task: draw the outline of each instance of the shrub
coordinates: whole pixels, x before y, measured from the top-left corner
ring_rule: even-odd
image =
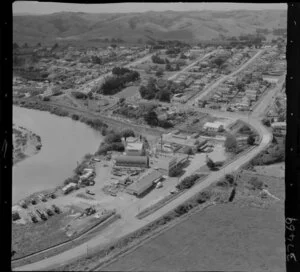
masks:
[[[197,196],[197,202],[200,204],[205,202],[210,199],[212,194],[211,193],[210,191],[204,191],[200,192]]]
[[[44,96],[42,100],[45,101],[50,101],[50,97],[46,96],[45,97]]]
[[[158,120],[158,126],[159,126],[166,129],[173,127],[173,125],[170,121],[166,120]]]
[[[254,135],[249,135],[247,139],[247,144],[250,145],[254,145],[255,141],[255,139]]]
[[[123,137],[127,137],[125,138],[130,137],[135,137],[135,134],[133,130],[131,129],[126,129],[120,132],[122,138]]]
[[[72,114],[71,118],[74,120],[79,120],[79,116],[76,114]]]
[[[179,206],[175,209],[175,213],[180,216],[186,213],[192,208],[191,206],[186,204],[183,204]]]
[[[200,176],[199,174],[195,174],[184,178],[176,187],[178,190],[183,190],[191,188],[195,183],[196,181]]]
[[[269,119],[265,118],[262,120],[263,125],[267,126],[268,127],[272,126],[271,125],[271,123]]]
[[[228,181],[223,179],[219,181],[216,183],[217,186],[222,187],[228,187],[229,185]]]
[[[87,99],[88,97],[86,94],[78,91],[72,91],[71,94],[77,99]]]
[[[237,148],[237,142],[236,138],[232,134],[228,134],[226,137],[225,144],[224,142],[225,149],[226,151],[231,152],[235,152]]]
[[[255,190],[262,190],[263,186],[263,182],[257,179],[259,178],[255,177],[252,177],[248,182],[250,189]]]
[[[206,160],[207,167],[211,170],[215,168],[216,167],[215,164],[212,159],[211,159],[207,157],[207,162]]]
[[[227,174],[225,175],[225,179],[231,186],[234,182],[234,176],[231,174]]]

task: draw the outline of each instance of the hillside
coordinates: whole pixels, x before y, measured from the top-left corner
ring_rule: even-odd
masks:
[[[221,35],[228,36],[234,36],[245,34],[255,33],[257,28],[263,28],[271,31],[277,28],[286,28],[287,16],[287,12],[275,10],[249,11],[240,10],[238,11],[217,12],[209,11],[181,12],[170,11],[158,12],[133,13],[97,14],[63,12],[40,16],[34,15],[15,15],[13,18],[13,36],[14,42],[26,42],[30,43],[43,42],[51,42],[67,40],[70,41],[104,39],[120,38],[128,42],[144,42],[151,38],[164,40],[169,39],[184,40],[192,42],[217,38]]]

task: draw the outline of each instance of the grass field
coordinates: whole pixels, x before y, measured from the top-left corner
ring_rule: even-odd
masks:
[[[180,271],[203,270],[268,271],[285,271],[284,208],[284,180],[260,176],[247,172],[238,180],[237,195],[233,202],[214,206],[198,213],[127,254],[101,269],[107,271],[139,271],[143,270],[152,271]],[[265,184],[269,192],[280,198],[281,202],[270,198],[263,200],[258,197],[258,192],[247,191],[247,184],[250,179],[255,176]]]
[[[178,225],[140,247],[128,255],[126,255],[110,265],[102,269],[106,271],[139,271],[143,270],[152,271],[176,271],[223,270],[260,271],[284,271],[285,265],[284,226],[283,209],[277,206],[269,209],[250,208],[248,207],[241,208],[236,204],[227,204],[210,208],[193,216],[188,220]]]

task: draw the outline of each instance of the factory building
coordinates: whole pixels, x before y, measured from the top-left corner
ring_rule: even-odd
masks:
[[[158,171],[154,170],[147,175],[143,177],[136,182],[135,182],[127,187],[126,192],[130,194],[135,195],[139,197],[143,196],[145,194],[154,187],[155,183],[162,179],[163,174]]]
[[[133,156],[121,155],[115,159],[115,166],[135,167],[144,168],[148,168],[149,166],[149,160],[148,156]]]

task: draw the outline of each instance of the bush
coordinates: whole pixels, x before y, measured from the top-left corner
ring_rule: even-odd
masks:
[[[77,99],[87,99],[88,97],[86,94],[78,91],[72,91],[71,94]]]
[[[262,121],[263,125],[267,126],[268,127],[272,126],[271,125],[271,123],[269,119],[264,118]]]
[[[226,174],[225,177],[226,180],[231,186],[234,182],[234,176],[231,174]]]
[[[255,141],[255,139],[254,135],[249,135],[247,139],[247,144],[250,145],[254,145]]]
[[[259,178],[255,177],[252,177],[248,182],[250,189],[255,190],[262,190],[263,186],[263,182],[257,179]]]
[[[131,129],[127,129],[123,130],[120,134],[121,134],[121,137],[127,137],[125,138],[130,137],[135,137],[135,134],[133,130]]]
[[[158,120],[158,126],[159,126],[166,129],[173,127],[173,125],[170,121],[166,120]]]
[[[215,168],[216,167],[214,162],[213,161],[213,160],[208,157],[207,158],[206,163],[208,168],[211,170]]]
[[[200,178],[200,175],[199,174],[195,174],[184,178],[176,187],[178,190],[183,190],[191,188],[195,183],[198,178]]]
[[[79,120],[79,116],[76,114],[72,114],[71,118],[74,120]]]
[[[45,101],[50,101],[50,97],[46,96],[45,97],[44,96],[42,100]]]
[[[200,204],[205,202],[210,199],[212,194],[211,193],[210,191],[204,191],[200,192],[197,196],[197,202]]]
[[[186,213],[191,209],[194,208],[189,204],[183,204],[179,206],[175,209],[175,213],[180,216]]]
[[[226,137],[225,144],[224,142],[225,150],[228,152],[235,152],[237,148],[237,142],[236,138],[232,134],[228,134]]]

